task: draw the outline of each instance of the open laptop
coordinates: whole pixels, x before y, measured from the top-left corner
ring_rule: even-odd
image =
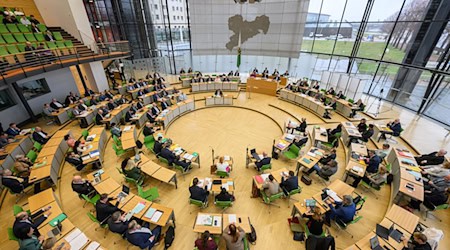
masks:
[[[389,236],[395,240],[395,241],[400,242],[401,242],[401,239],[403,235],[404,234],[397,229],[394,229],[394,225],[392,225],[389,230]]]
[[[388,229],[383,226],[379,224],[377,224],[376,227],[376,234],[382,238],[386,240],[390,237],[396,241],[399,242],[401,242],[401,238],[403,235],[399,230],[395,229],[394,229],[393,225]]]
[[[118,194],[117,199],[120,200],[126,197],[129,193],[129,187],[124,185],[123,184],[122,191]]]
[[[256,149],[251,149],[250,152],[253,158],[257,160],[258,161],[260,161],[261,160],[259,156],[256,152]]]
[[[61,235],[62,227],[61,221],[58,220],[57,224],[52,230],[48,231],[47,235],[48,235],[49,238],[58,236],[60,233]]]
[[[102,173],[98,171],[99,172],[97,172],[92,176],[94,176],[94,180],[92,184],[95,185],[101,182],[102,178],[101,175],[102,177]]]
[[[371,238],[370,241],[370,245],[372,250],[384,250],[380,245],[378,239],[378,238],[379,237],[375,236]]]

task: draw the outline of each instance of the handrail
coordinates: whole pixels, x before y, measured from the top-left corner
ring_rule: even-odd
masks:
[[[108,58],[126,55],[130,53],[130,49],[128,41],[119,41],[115,42],[103,43],[99,48],[98,52],[95,52],[89,49],[84,45],[75,45],[71,47],[47,49],[42,49],[11,54],[3,56],[0,60],[0,74],[4,81],[8,78],[22,76],[27,77],[34,74],[29,73],[33,71],[41,71],[45,72],[52,70],[56,67],[62,68],[68,66],[83,63],[90,61],[101,60]]]

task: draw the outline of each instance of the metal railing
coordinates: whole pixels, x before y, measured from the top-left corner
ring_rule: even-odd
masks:
[[[120,41],[116,42],[95,44],[95,48],[89,48],[83,45],[62,48],[46,49],[38,49],[4,56],[0,58],[0,72],[1,78],[5,83],[14,82],[20,79],[45,72],[78,64],[108,59],[109,58],[125,57],[130,55],[130,49],[128,41]]]

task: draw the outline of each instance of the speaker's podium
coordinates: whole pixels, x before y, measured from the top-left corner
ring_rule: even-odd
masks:
[[[278,87],[278,82],[270,79],[259,78],[255,78],[249,77],[251,78],[247,78],[247,85],[246,87],[248,92],[255,93],[265,94],[267,95],[276,96],[276,92]]]

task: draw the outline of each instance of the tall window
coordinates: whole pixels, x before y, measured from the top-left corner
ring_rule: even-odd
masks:
[[[0,90],[0,111],[6,109],[15,105],[15,103],[11,97],[11,94],[10,94],[8,89],[2,89],[4,90]]]

